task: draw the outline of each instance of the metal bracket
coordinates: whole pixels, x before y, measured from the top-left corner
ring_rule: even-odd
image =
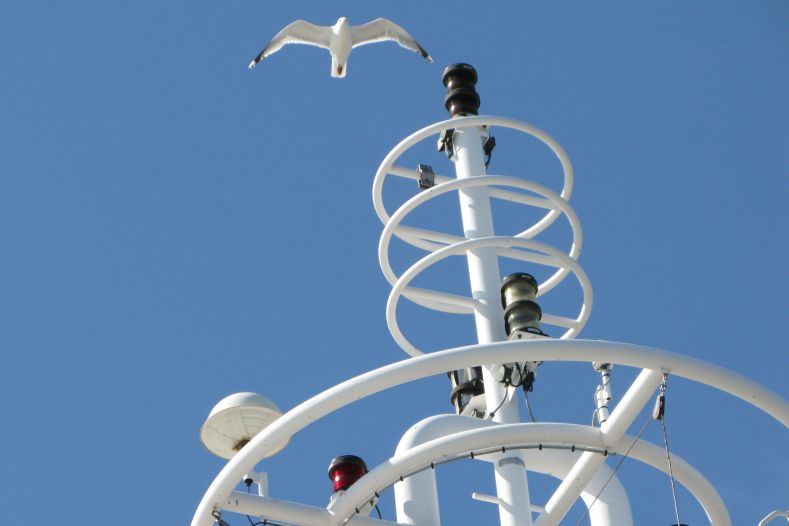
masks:
[[[417,164],[417,170],[420,176],[418,182],[420,190],[424,190],[435,186],[435,175],[433,170],[431,166],[424,164]]]
[[[258,490],[258,495],[264,497],[268,497],[268,474],[265,472],[260,472],[252,471],[246,474],[245,474],[242,480],[247,487],[251,487],[253,483],[257,484]]]
[[[440,152],[445,152],[449,160],[454,156],[454,151],[452,138],[454,134],[454,129],[450,128],[441,132],[437,144],[437,150]]]
[[[496,145],[496,141],[494,136],[488,135],[487,137],[483,137],[483,141],[482,146],[486,159],[485,160],[485,166],[487,169],[490,163],[493,151]]]

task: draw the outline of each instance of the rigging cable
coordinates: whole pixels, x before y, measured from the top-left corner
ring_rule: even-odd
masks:
[[[660,421],[663,434],[669,472],[674,507],[677,524],[681,524],[678,508],[678,503],[674,478],[671,460],[667,433],[664,416],[665,410],[665,393],[667,386],[668,373],[664,372],[663,376],[663,380],[660,387],[660,394],[657,401],[656,410],[659,415],[655,418]]]
[[[580,526],[585,518],[588,516],[592,506],[596,503],[600,496],[619,469],[624,461],[629,455],[633,448],[640,439],[644,432],[653,419],[651,414],[647,419],[633,442],[619,461],[614,469],[600,490],[595,496],[591,504],[587,508],[586,512],[584,514],[576,524],[576,526]]]

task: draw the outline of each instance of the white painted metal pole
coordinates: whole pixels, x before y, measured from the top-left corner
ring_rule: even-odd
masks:
[[[500,299],[500,276],[496,248],[482,248],[466,251],[472,295],[478,302],[474,315],[479,344],[506,340],[506,336]],[[503,455],[494,465],[497,494],[500,500],[499,513],[501,526],[531,526],[531,508],[525,466],[519,452]],[[471,126],[455,130],[452,139],[453,145],[452,158],[455,164],[456,177],[460,179],[487,175],[482,146],[484,136],[481,126]],[[488,190],[482,186],[459,190],[460,207],[465,237],[471,239],[495,236]],[[520,423],[519,410],[513,392],[509,392],[505,386],[494,379],[490,371],[491,363],[483,366],[483,378],[488,413],[495,413],[494,421],[504,423]]]
[[[540,526],[557,526],[589,483],[597,470],[606,458],[596,453],[584,452],[549,500],[545,506],[546,512],[541,514],[535,525]],[[605,443],[609,446],[619,442],[632,422],[650,398],[662,380],[662,373],[649,369],[644,369],[634,381],[614,410],[607,421],[601,425]]]

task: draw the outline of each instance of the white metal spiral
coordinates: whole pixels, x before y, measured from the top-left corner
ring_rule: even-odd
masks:
[[[446,120],[419,130],[402,141],[388,154],[378,169],[373,185],[373,200],[376,212],[384,225],[378,248],[379,263],[386,278],[393,287],[387,303],[387,323],[393,337],[403,350],[413,357],[422,354],[401,332],[397,319],[397,306],[402,296],[423,307],[445,313],[473,314],[478,300],[471,297],[410,286],[414,278],[426,269],[447,257],[463,255],[469,250],[481,248],[495,248],[499,257],[512,259],[555,268],[555,272],[540,284],[538,297],[548,293],[571,273],[575,275],[583,291],[582,304],[575,318],[544,312],[541,323],[565,328],[559,339],[576,338],[589,318],[593,299],[591,283],[577,261],[582,248],[583,234],[579,219],[569,204],[573,183],[572,166],[566,153],[558,143],[544,132],[530,125],[507,118],[491,116],[471,116]],[[406,201],[391,215],[383,204],[384,181],[388,175],[417,180],[421,177],[417,171],[394,164],[413,146],[448,129],[458,129],[472,126],[501,127],[519,131],[537,139],[550,148],[560,162],[563,173],[563,184],[560,194],[534,182],[510,176],[481,174],[465,179],[457,179],[440,175],[435,176],[436,185],[419,193]],[[403,225],[405,218],[420,205],[443,194],[481,186],[487,187],[489,197],[547,211],[539,220],[513,236],[498,236],[470,239],[442,232]],[[390,242],[395,237],[428,253],[399,276],[393,271],[389,257]],[[566,253],[534,239],[562,216],[566,216],[572,231],[572,243]]]

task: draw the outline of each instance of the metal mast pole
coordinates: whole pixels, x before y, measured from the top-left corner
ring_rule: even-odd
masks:
[[[479,344],[506,340],[500,297],[500,276],[496,248],[468,250],[467,257],[472,296],[479,302],[474,313]],[[500,520],[501,526],[532,526],[531,509],[524,462],[517,452],[502,454],[494,465]],[[444,138],[446,151],[455,164],[456,177],[460,179],[487,175],[482,142],[489,136],[479,125],[454,130],[449,139]],[[446,68],[442,79],[448,91],[445,101],[445,106],[453,118],[478,114],[480,99],[475,88],[477,73],[469,64],[455,64]],[[484,186],[459,190],[460,207],[465,238],[470,239],[495,236],[488,190]],[[495,413],[493,420],[500,423],[520,423],[519,409],[514,394],[491,376],[491,364],[485,364],[482,368],[487,410],[488,414]]]

